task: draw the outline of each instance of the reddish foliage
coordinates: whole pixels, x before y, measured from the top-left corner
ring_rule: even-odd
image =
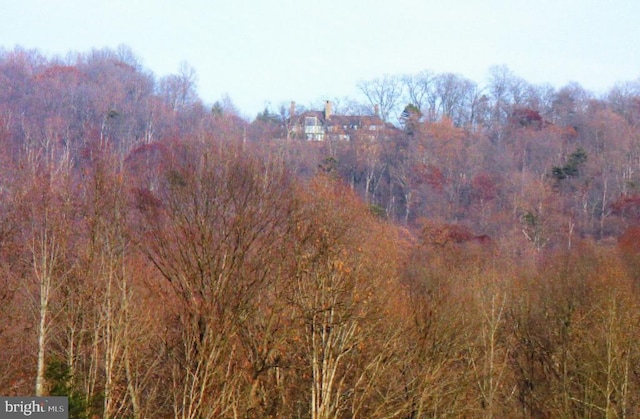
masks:
[[[442,172],[439,168],[433,165],[428,165],[426,175],[426,183],[430,186],[434,188],[438,191],[443,191],[446,181],[445,177]]]
[[[620,249],[623,253],[628,255],[635,254],[640,254],[640,248],[638,245],[640,242],[640,225],[635,225],[630,227],[619,237],[618,241],[618,245]]]
[[[543,119],[539,112],[528,108],[519,108],[514,110],[511,116],[511,120],[513,124],[518,125],[525,127],[541,128],[543,124]]]
[[[166,156],[167,150],[164,144],[155,142],[157,143],[145,144],[140,145],[131,151],[125,160],[125,164],[128,170],[134,173],[142,174],[151,172],[150,168],[158,168],[163,166],[163,161]]]
[[[613,214],[629,220],[640,221],[640,194],[635,194],[633,195],[623,195],[619,197],[616,201],[611,204],[611,208],[613,212]]]
[[[56,65],[48,68],[42,73],[34,77],[35,80],[58,79],[70,80],[71,79],[80,79],[85,75],[74,66],[68,66]]]
[[[154,215],[162,206],[162,201],[153,194],[150,190],[141,188],[134,188],[132,192],[135,198],[135,204],[137,209],[144,213],[153,212]]]
[[[422,231],[422,240],[424,244],[433,245],[441,247],[451,244],[461,244],[471,242],[487,245],[492,243],[492,239],[487,235],[475,235],[472,230],[467,227],[457,224],[437,224],[427,222]]]
[[[561,129],[561,136],[564,140],[568,141],[576,139],[578,137],[578,133],[575,128],[571,126],[568,126]]]
[[[496,184],[492,176],[485,172],[481,172],[474,176],[471,182],[473,192],[472,193],[474,198],[483,200],[487,201],[492,199],[496,197],[497,193],[497,189]]]
[[[484,235],[479,235],[472,238],[472,241],[476,242],[482,245],[489,245],[493,243],[493,241],[489,235],[483,234]]]

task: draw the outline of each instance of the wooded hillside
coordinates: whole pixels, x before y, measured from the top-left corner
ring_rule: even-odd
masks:
[[[185,65],[178,74],[156,80],[126,47],[52,59],[19,48],[0,54],[0,379],[1,395],[69,395],[71,417],[196,418],[255,417],[347,418],[496,417],[636,417],[640,410],[640,81],[622,83],[600,98],[573,84],[560,88],[533,86],[499,66],[487,86],[481,87],[459,75],[423,73],[362,82],[361,89],[387,120],[397,113],[397,127],[353,134],[350,141],[310,142],[289,134],[288,125],[295,115],[267,110],[250,122],[242,119],[230,101],[207,106],[197,97],[194,71]],[[374,107],[336,105],[335,112],[359,112]],[[396,84],[397,97],[371,95]]]

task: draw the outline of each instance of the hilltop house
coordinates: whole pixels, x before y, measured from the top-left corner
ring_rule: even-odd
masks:
[[[304,138],[309,141],[340,140],[350,140],[356,131],[367,131],[372,138],[376,136],[376,132],[386,128],[392,128],[391,124],[387,124],[378,116],[377,107],[376,105],[374,115],[336,115],[332,113],[332,105],[330,101],[326,101],[324,111],[307,111],[299,115],[296,115],[291,124],[290,130],[293,135],[298,138]],[[290,115],[295,115],[295,104],[293,101],[291,105]]]

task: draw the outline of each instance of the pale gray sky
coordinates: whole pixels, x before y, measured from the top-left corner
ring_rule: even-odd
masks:
[[[0,46],[10,49],[18,45],[50,55],[127,44],[140,57],[144,66],[160,77],[177,71],[184,60],[197,70],[200,97],[209,104],[228,94],[244,115],[253,116],[269,103],[274,108],[293,99],[304,106],[329,98],[348,96],[357,98],[357,81],[393,74],[412,73],[427,69],[437,72],[455,72],[484,85],[491,65],[506,65],[517,75],[535,84],[548,82],[558,88],[573,80],[595,93],[603,92],[618,81],[637,80],[640,76],[640,0],[368,0],[180,0],[0,0]]]

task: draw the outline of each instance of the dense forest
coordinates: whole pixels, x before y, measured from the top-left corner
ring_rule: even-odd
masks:
[[[185,63],[176,74],[156,79],[126,46],[52,58],[20,47],[0,52],[0,395],[67,395],[72,418],[220,418],[629,417],[640,416],[640,81],[620,83],[599,97],[574,83],[560,88],[531,85],[504,67],[493,67],[484,87],[457,74],[388,75],[359,84],[363,100],[334,100],[336,114],[373,114],[375,105],[386,125],[382,130],[353,132],[349,140],[307,141],[290,128],[302,108],[266,109],[248,122],[227,97],[209,106],[198,97],[195,71]]]

